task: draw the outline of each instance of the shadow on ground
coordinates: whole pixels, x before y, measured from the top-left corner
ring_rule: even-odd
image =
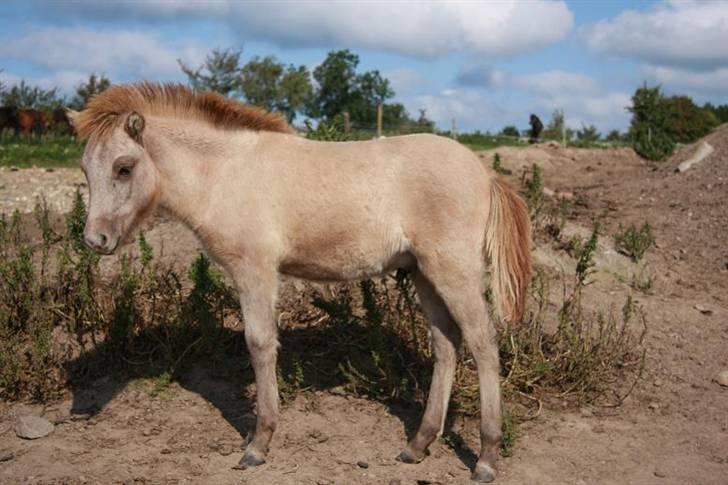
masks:
[[[386,326],[380,324],[374,331],[358,322],[334,322],[321,325],[282,329],[279,336],[281,347],[279,353],[279,385],[283,406],[298,393],[308,391],[345,391],[386,405],[390,413],[402,422],[408,440],[413,437],[419,425],[431,375],[432,362],[413,350],[399,335]],[[153,356],[137,360],[121,355],[107,343],[102,343],[93,350],[66,364],[73,396],[72,414],[95,415],[105,408],[133,379],[149,379],[156,382],[172,379],[187,390],[198,394],[218,409],[225,420],[239,432],[244,441],[251,436],[255,428],[254,407],[254,376],[242,332],[222,327],[214,340],[221,344],[215,349],[202,350],[183,358],[172,368]],[[478,458],[453,429],[453,416],[448,416],[444,433],[448,444],[466,466],[472,468]],[[159,337],[142,332],[127,343],[128,348],[147,348],[149,340]]]

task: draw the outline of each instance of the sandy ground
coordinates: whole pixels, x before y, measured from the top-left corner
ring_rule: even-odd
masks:
[[[648,320],[647,363],[643,380],[620,408],[565,408],[551,402],[537,419],[521,424],[512,457],[500,459],[498,484],[728,484],[728,389],[712,381],[717,372],[728,368],[728,190],[728,134],[721,130],[715,135],[716,154],[684,175],[672,171],[687,152],[659,165],[646,164],[627,149],[583,150],[539,146],[525,149],[498,148],[504,164],[518,176],[522,168],[539,162],[547,187],[573,193],[576,201],[569,225],[576,231],[587,229],[595,217],[601,219],[611,235],[619,224],[651,222],[658,241],[640,268],[655,278],[650,295],[629,288],[629,275],[638,268],[614,252],[607,239],[600,248],[595,283],[588,289],[587,302],[594,309],[619,305],[630,292],[644,309]],[[430,456],[419,465],[406,465],[393,460],[419,422],[420,409],[347,396],[336,389],[302,393],[284,408],[267,464],[251,471],[232,470],[242,454],[244,438],[255,421],[241,382],[232,363],[229,369],[196,369],[157,395],[150,380],[117,381],[107,376],[82,389],[73,389],[59,402],[39,404],[0,402],[0,483],[74,484],[78,483],[333,484],[369,483],[402,484],[467,483],[474,455],[466,450],[457,453],[440,441],[433,444]],[[0,212],[33,208],[29,200],[13,200],[39,191],[48,194],[50,205],[61,207],[83,180],[79,171],[0,170]],[[171,222],[157,222],[149,233],[151,241],[171,258],[193,255],[198,246],[188,231]],[[57,423],[53,434],[31,442],[16,437],[13,428],[16,415],[39,414]],[[474,451],[478,449],[477,422],[456,418],[453,428]],[[537,248],[537,260],[558,270],[569,259],[545,247]],[[72,407],[77,414],[85,409],[99,410],[93,415],[71,414]],[[485,163],[490,163],[494,151],[480,153]]]

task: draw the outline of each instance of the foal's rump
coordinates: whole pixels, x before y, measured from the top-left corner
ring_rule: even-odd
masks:
[[[280,195],[286,200],[283,227],[286,233],[287,249],[281,265],[281,272],[310,279],[338,280],[363,278],[401,267],[414,267],[417,250],[426,246],[441,246],[443,250],[455,249],[447,244],[450,239],[470,246],[475,254],[482,254],[489,197],[488,173],[470,150],[451,140],[430,135],[414,135],[366,142],[336,143],[322,143],[300,140],[299,157],[292,172],[287,172],[286,178],[288,189]]]

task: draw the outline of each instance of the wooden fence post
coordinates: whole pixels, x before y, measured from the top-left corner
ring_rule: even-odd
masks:
[[[350,133],[350,116],[348,111],[344,111],[346,112],[343,112],[343,128],[345,133]]]
[[[383,106],[380,102],[377,107],[377,136],[379,139],[382,135],[383,113]]]

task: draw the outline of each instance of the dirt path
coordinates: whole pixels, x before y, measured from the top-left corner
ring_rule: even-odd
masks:
[[[655,226],[658,245],[647,254],[647,268],[655,281],[650,295],[634,291],[621,273],[602,270],[587,294],[590,307],[607,309],[621,304],[630,292],[642,305],[648,317],[647,362],[644,379],[620,408],[563,409],[550,404],[537,419],[521,424],[512,457],[499,460],[499,484],[728,484],[728,390],[711,380],[719,370],[728,369],[728,274],[720,269],[727,262],[726,185],[728,159],[720,147],[712,159],[676,179],[668,165],[654,169],[626,150],[567,150],[539,147],[526,149],[498,149],[505,167],[515,171],[534,162],[541,162],[547,187],[574,192],[581,205],[575,205],[574,220],[586,228],[594,217],[600,217],[612,232],[619,222],[639,224],[646,220]],[[78,483],[363,484],[468,483],[473,456],[468,450],[455,452],[442,439],[433,445],[430,456],[419,465],[404,465],[393,460],[419,421],[420,410],[345,396],[337,388],[303,393],[284,408],[267,464],[253,471],[232,470],[241,456],[244,437],[255,421],[235,365],[221,369],[196,368],[174,383],[163,386],[157,377],[126,382],[105,378],[69,393],[65,399],[42,406],[0,402],[0,460],[0,483],[74,484]],[[169,222],[156,223],[149,236],[157,248],[164,240],[166,255],[193,254],[197,247],[188,232]],[[15,415],[40,414],[57,423],[53,434],[35,441],[19,440],[13,430]],[[452,427],[471,449],[477,449],[477,423],[458,419]],[[77,173],[59,171],[49,174],[47,183],[72,190],[80,180]],[[38,174],[0,171],[0,186],[12,186],[21,176],[31,184]],[[69,417],[71,409],[100,409],[96,415]],[[0,212],[7,212],[13,205],[0,195]],[[492,157],[492,151],[481,154],[487,163]]]

